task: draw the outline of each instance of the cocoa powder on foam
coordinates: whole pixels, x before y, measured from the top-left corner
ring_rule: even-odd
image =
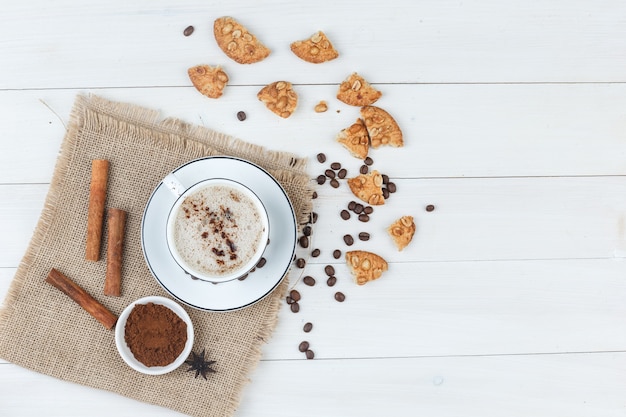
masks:
[[[255,203],[238,190],[224,185],[211,185],[199,189],[186,197],[177,215],[174,232],[175,245],[181,258],[195,269],[204,274],[217,276],[227,274],[245,265],[254,255],[264,232],[259,213]]]

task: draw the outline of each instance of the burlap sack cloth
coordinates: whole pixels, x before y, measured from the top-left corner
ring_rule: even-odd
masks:
[[[257,304],[236,312],[216,313],[186,308],[193,322],[196,336],[194,349],[198,354],[205,348],[207,358],[217,361],[213,368],[218,372],[208,375],[208,381],[194,375],[185,364],[167,375],[149,376],[138,373],[123,362],[116,349],[113,330],[107,330],[64,294],[44,281],[51,268],[56,268],[76,282],[117,315],[130,303],[143,296],[156,295],[168,296],[151,275],[143,257],[140,241],[140,226],[143,210],[152,191],[166,174],[183,163],[203,156],[221,154],[241,157],[264,167],[283,185],[301,222],[306,222],[311,206],[311,191],[305,169],[306,161],[289,154],[269,151],[204,128],[192,126],[178,120],[161,120],[157,112],[131,105],[111,102],[96,96],[78,96],[73,111],[41,217],[27,251],[13,281],[0,314],[0,357],[26,368],[65,380],[115,392],[134,399],[163,406],[194,416],[230,416],[235,412],[250,372],[260,360],[262,344],[266,342],[275,326],[282,296],[288,283],[286,279],[274,292]],[[103,296],[103,285],[106,268],[106,230],[103,238],[102,261],[96,262],[84,261],[91,163],[92,159],[108,159],[110,163],[108,190],[106,206],[128,210],[123,263],[122,297]]]

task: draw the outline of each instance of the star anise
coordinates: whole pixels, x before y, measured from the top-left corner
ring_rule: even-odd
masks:
[[[186,371],[196,371],[195,378],[197,378],[200,374],[206,380],[208,380],[206,376],[208,372],[217,372],[210,367],[215,363],[215,361],[205,360],[205,349],[203,349],[202,353],[198,355],[192,351],[192,358],[184,362],[191,367]]]

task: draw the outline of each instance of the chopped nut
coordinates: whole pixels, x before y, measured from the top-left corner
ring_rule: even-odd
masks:
[[[314,109],[316,113],[326,112],[328,109],[327,103],[324,101],[320,101],[315,107]]]
[[[313,43],[319,43],[322,39],[321,33],[317,32],[310,38]]]

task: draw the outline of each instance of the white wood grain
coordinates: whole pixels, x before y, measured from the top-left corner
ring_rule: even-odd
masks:
[[[465,85],[380,85],[384,95],[377,104],[392,113],[404,131],[406,147],[402,149],[379,149],[369,151],[378,169],[398,178],[588,175],[626,175],[626,116],[626,84],[526,85]],[[358,167],[358,161],[334,140],[337,133],[355,121],[359,114],[358,109],[341,103],[335,97],[338,85],[316,86],[299,85],[300,102],[298,110],[291,118],[284,120],[269,112],[256,98],[257,87],[228,87],[224,96],[218,100],[207,99],[191,87],[172,88],[91,90],[113,100],[131,102],[161,110],[163,117],[176,117],[248,140],[313,158],[319,152],[326,152],[329,158]],[[45,182],[49,180],[75,95],[89,90],[37,90],[33,91],[0,91],[0,106],[5,109],[6,119],[4,123],[5,139],[0,142],[0,182]],[[312,109],[319,100],[326,100],[331,108],[327,113],[317,114]],[[248,118],[242,123],[235,118],[239,110],[246,111]],[[311,175],[320,173],[315,164],[311,164]]]
[[[314,287],[307,287],[297,280],[297,272],[292,274],[291,287],[301,292],[300,312],[294,315],[285,304],[281,309],[277,329],[264,347],[263,358],[267,360],[300,359],[304,357],[297,348],[301,341],[308,340],[318,359],[519,354],[541,354],[624,350],[626,339],[623,330],[623,318],[626,314],[626,283],[622,278],[626,273],[626,262],[611,260],[560,261],[454,262],[392,263],[389,273],[379,280],[362,287],[355,285],[344,265],[334,264],[339,282],[332,288],[326,286],[323,264],[311,265],[304,271],[318,280]],[[15,271],[11,268],[1,268],[0,273],[0,296],[2,299]],[[344,304],[334,301],[335,291],[341,291],[347,296]],[[314,330],[307,334],[301,330],[306,321],[314,324]]]
[[[332,250],[336,248],[347,250],[342,236],[349,234],[356,238],[359,232],[368,231],[373,238],[367,242],[357,242],[352,249],[374,249],[390,262],[546,259],[571,258],[623,258],[626,253],[625,198],[626,184],[621,177],[553,177],[549,178],[492,178],[427,180],[411,179],[396,179],[398,190],[385,205],[376,207],[369,223],[361,223],[353,215],[350,221],[343,221],[338,214],[354,197],[344,182],[337,190],[327,185],[320,187],[314,208],[319,214],[320,220],[316,226],[312,244],[324,251],[317,262],[330,262]],[[30,185],[0,185],[0,227],[8,232],[0,235],[0,244],[4,249],[0,254],[0,266],[16,267],[26,248],[39,217],[48,188],[47,184]],[[418,230],[411,245],[401,253],[397,253],[385,229],[401,215],[414,215]],[[423,209],[428,204],[434,204],[437,208],[430,214]]]
[[[246,387],[236,417],[291,417],[295,415],[306,417],[362,417],[427,415],[437,417],[476,416],[547,417],[558,416],[585,417],[591,416],[620,417],[624,415],[623,392],[620,388],[626,376],[626,353],[605,353],[603,354],[426,358],[290,361],[262,361],[251,377],[251,384]],[[87,388],[33,373],[15,366],[0,364],[0,413],[14,417],[23,417],[40,415],[65,417],[80,416],[177,416],[181,414],[137,402],[111,393]],[[37,401],[23,401],[23,392],[36,393]]]
[[[232,71],[234,84],[264,84],[268,75],[288,77],[299,83],[335,83],[352,71],[362,71],[372,82],[429,83],[472,82],[552,82],[623,81],[626,41],[623,36],[623,3],[617,0],[600,2],[555,0],[542,2],[496,1],[389,1],[383,7],[375,0],[333,2],[247,1],[228,3],[199,1],[171,2],[166,0],[126,2],[115,1],[84,4],[69,0],[48,3],[31,0],[6,4],[0,19],[0,39],[12,40],[3,50],[3,64],[0,69],[0,89],[188,85],[185,68],[203,61],[223,64]],[[230,62],[218,48],[212,36],[212,21],[221,15],[234,15],[274,51],[269,58],[257,65],[244,66]],[[343,57],[323,66],[310,65],[296,58],[288,49],[292,41],[308,37],[318,29],[326,30]],[[181,33],[190,23],[197,31],[187,39]]]

